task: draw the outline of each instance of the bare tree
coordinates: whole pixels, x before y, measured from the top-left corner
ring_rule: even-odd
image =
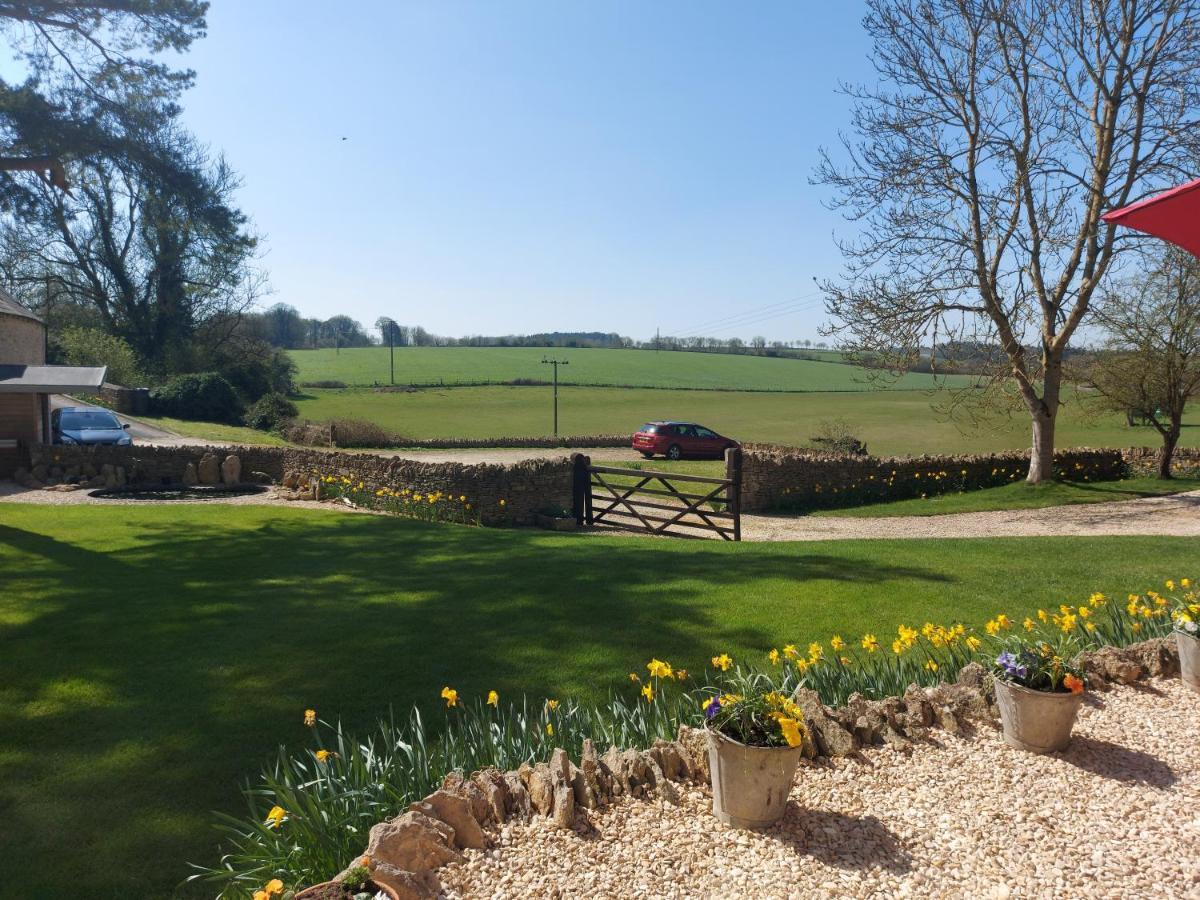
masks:
[[[1171,478],[1172,458],[1181,434],[1184,411],[1189,399],[1200,394],[1200,260],[1173,248],[1157,257],[1148,272],[1105,294],[1096,309],[1096,318],[1108,334],[1104,351],[1094,357],[1082,372],[1084,383],[1098,393],[1108,408],[1142,417],[1160,434],[1162,442],[1157,465],[1159,478]]]
[[[846,278],[825,284],[828,308],[846,349],[871,355],[896,372],[921,359],[921,347],[947,338],[998,344],[1004,352],[1003,378],[1014,381],[1032,421],[1032,452],[1028,481],[1036,483],[1052,477],[1056,419],[1062,399],[1064,352],[1119,251],[1134,242],[1101,226],[1100,215],[1183,178],[1200,156],[1200,0],[869,0],[865,25],[873,41],[877,84],[843,88],[853,101],[853,137],[842,138],[848,161],[840,165],[826,152],[816,178],[836,191],[835,205],[862,226],[856,239],[842,242]]]

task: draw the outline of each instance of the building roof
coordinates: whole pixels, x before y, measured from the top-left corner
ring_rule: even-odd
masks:
[[[56,393],[93,390],[100,388],[104,381],[108,367],[43,366],[20,365],[0,365],[0,393]]]
[[[2,288],[0,288],[0,314],[12,315],[30,319],[44,324],[43,320],[17,301],[14,297]]]

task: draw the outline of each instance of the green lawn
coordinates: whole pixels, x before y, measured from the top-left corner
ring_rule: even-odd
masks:
[[[861,368],[836,362],[685,352],[660,352],[641,350],[513,348],[425,347],[398,349],[395,353],[395,384],[427,384],[500,383],[518,379],[551,380],[552,367],[540,363],[547,355],[569,361],[559,372],[560,383],[667,388],[698,388],[767,391],[858,391],[879,389]],[[389,352],[386,346],[354,349],[289,351],[298,368],[298,382],[336,380],[352,385],[389,384]],[[933,387],[935,380],[931,375],[908,374],[893,386],[909,389]],[[956,384],[968,384],[968,379],[956,375],[949,380]]]
[[[159,416],[139,415],[137,419],[180,435],[214,442],[257,445],[283,446],[287,443],[277,435],[248,427],[217,423],[199,422]]]
[[[993,510],[1044,508],[1057,506],[1128,500],[1196,490],[1200,490],[1200,478],[1177,478],[1166,482],[1146,476],[1118,481],[1089,483],[1081,482],[1057,482],[1034,486],[1022,482],[983,490],[944,495],[925,499],[915,498],[842,509],[824,510],[813,513],[818,516],[851,517],[931,516],[944,514]]]
[[[281,742],[304,743],[301,713],[306,706],[363,730],[388,709],[419,701],[436,718],[443,684],[469,694],[601,697],[653,654],[696,670],[717,650],[744,657],[785,642],[892,630],[899,621],[981,621],[1002,609],[1014,616],[1096,590],[1121,594],[1195,572],[1195,539],[1075,538],[721,545],[716,543],[483,530],[324,511],[228,506],[46,507],[0,504],[0,768],[0,853],[7,863],[0,893],[15,897],[152,897],[169,895],[186,875],[185,860],[215,860],[209,810],[239,811],[238,787]]]
[[[560,433],[568,435],[625,434],[651,419],[692,419],[738,439],[800,445],[807,443],[823,420],[844,419],[875,455],[917,455],[925,453],[970,453],[1029,448],[1029,419],[1021,414],[983,429],[965,432],[936,414],[930,405],[940,398],[926,391],[788,394],[561,387],[558,413]],[[320,421],[338,417],[368,420],[412,438],[458,437],[535,436],[550,434],[552,423],[552,390],[542,387],[433,388],[407,393],[377,393],[368,389],[307,390],[297,404],[303,417]],[[1060,413],[1059,446],[1127,446],[1159,443],[1151,428],[1128,428],[1116,415],[1097,418],[1085,414],[1074,401]],[[1200,412],[1193,412],[1181,443],[1188,446],[1200,445]]]

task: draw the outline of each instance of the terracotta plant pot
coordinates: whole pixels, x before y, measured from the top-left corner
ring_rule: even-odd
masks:
[[[294,900],[309,900],[309,898],[320,897],[326,889],[340,885],[334,881],[330,881],[308,887],[295,895]],[[400,900],[398,893],[391,887],[371,881],[369,887],[365,886],[361,889],[374,895],[381,892],[391,900]]]
[[[783,816],[795,773],[802,753],[802,747],[754,747],[743,744],[715,731],[709,730],[708,735],[714,814],[720,821],[733,827],[750,829],[765,828],[776,822]]]
[[[1064,749],[1069,743],[1073,726],[1083,699],[1083,693],[1065,693],[1037,691],[998,679],[994,682],[997,703],[1000,711],[1004,740],[1013,747],[1035,753],[1048,753]]]
[[[1181,676],[1184,683],[1196,692],[1200,693],[1200,637],[1194,636],[1177,629],[1175,633],[1180,660]]]

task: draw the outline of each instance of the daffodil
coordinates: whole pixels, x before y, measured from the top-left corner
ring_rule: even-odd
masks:
[[[723,653],[718,656],[712,657],[711,661],[714,668],[718,668],[722,671],[728,671],[733,663],[732,659],[727,654]]]
[[[779,650],[773,648],[768,654],[768,658],[772,665],[778,665],[780,660],[780,654]]]
[[[652,702],[654,698],[654,689],[652,684],[645,684],[641,689],[641,694],[648,702]]]
[[[545,706],[547,710],[551,712],[555,711],[558,707],[560,701],[553,699],[547,699],[545,702]]]
[[[654,658],[646,665],[651,677],[668,678],[672,676],[672,667],[667,663]]]
[[[319,749],[314,754],[317,760],[322,763],[326,763],[331,754],[331,752],[325,749]]]
[[[794,659],[797,655],[797,650],[795,646],[796,645],[788,644],[783,647],[783,651],[784,656],[790,659]]]
[[[268,813],[265,820],[265,824],[272,828],[279,828],[286,816],[286,812],[281,806],[275,805]]]
[[[498,708],[499,696],[498,692],[494,690],[489,690],[487,697],[486,704],[496,708]]]
[[[879,642],[874,634],[868,633],[863,636],[861,640],[861,646],[870,653],[874,653],[880,649]]]
[[[548,737],[553,737],[554,733],[554,729],[553,724],[548,722],[545,727],[545,732]]]
[[[831,648],[835,651],[840,651],[845,648],[846,644],[844,640],[838,635],[833,635],[830,641]]]
[[[304,712],[304,717],[303,721],[305,726],[312,727],[316,725],[317,719],[317,712],[313,709],[306,709]]]
[[[458,700],[458,691],[447,686],[442,689],[440,694],[441,698],[445,700],[448,707],[456,707]]]

